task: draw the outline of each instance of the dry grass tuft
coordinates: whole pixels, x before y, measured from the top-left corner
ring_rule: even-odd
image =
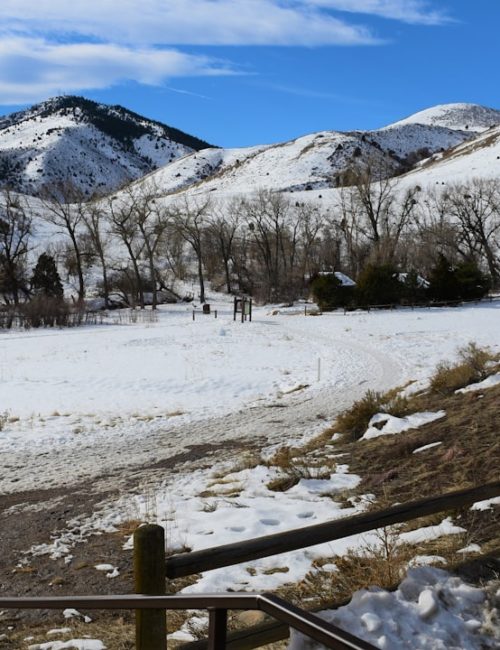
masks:
[[[54,624],[50,626],[46,624],[22,626],[17,627],[7,634],[7,638],[0,642],[0,648],[16,648],[23,649],[35,644],[44,644],[48,642],[63,642],[73,639],[80,639],[84,638],[100,640],[108,650],[133,650],[135,646],[135,628],[130,615],[115,615],[102,620],[97,620],[87,624],[73,620],[69,624],[65,621],[64,626],[71,628],[69,632],[56,635],[47,635],[49,629],[54,628]],[[28,641],[24,641],[28,637],[33,637]]]
[[[376,391],[369,390],[361,399],[357,401],[347,410],[338,417],[335,427],[337,431],[348,434],[349,438],[353,440],[359,439],[365,432],[372,417],[379,412],[389,413],[397,417],[401,417],[409,413],[409,401],[394,390],[384,394]]]
[[[446,362],[439,364],[431,380],[430,388],[431,392],[443,395],[452,394],[457,390],[473,383],[483,380],[491,371],[491,364],[497,362],[498,358],[493,355],[489,349],[479,347],[473,342],[471,342],[464,347],[458,350],[458,361],[454,363]]]
[[[115,534],[129,536],[134,533],[137,528],[144,522],[138,519],[129,519],[117,525],[117,533]]]

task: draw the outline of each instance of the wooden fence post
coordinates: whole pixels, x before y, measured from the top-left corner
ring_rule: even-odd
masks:
[[[165,595],[165,538],[164,529],[157,525],[146,525],[138,528],[134,534],[134,570],[135,592],[144,595]],[[136,610],[136,650],[166,650],[166,610],[143,609],[145,610]]]

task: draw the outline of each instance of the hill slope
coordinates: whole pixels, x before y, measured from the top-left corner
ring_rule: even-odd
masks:
[[[402,174],[414,168],[419,162],[432,156],[441,154],[474,140],[494,120],[500,125],[500,111],[465,104],[437,107],[426,112],[422,118],[417,115],[378,130],[345,132],[323,131],[278,144],[236,149],[207,149],[172,162],[153,174],[152,179],[166,193],[184,191],[195,194],[209,192],[224,194],[243,194],[260,189],[291,192],[324,190],[338,186],[344,174],[359,164],[373,163],[388,176]]]
[[[421,163],[411,172],[405,176],[404,182],[424,186],[429,186],[433,184],[446,184],[456,182],[463,182],[471,178],[500,178],[500,127],[497,126],[481,133],[477,137],[443,153],[438,153]]]
[[[493,126],[500,124],[500,111],[495,109],[473,104],[461,103],[453,103],[451,104],[439,105],[416,113],[392,125],[396,126],[412,124],[417,124],[433,126],[439,126],[457,130],[480,132],[485,130]]]
[[[139,178],[163,165],[189,153],[209,146],[206,142],[160,123],[146,119],[119,106],[105,106],[80,97],[68,96],[51,99],[26,110],[0,119],[0,185],[7,186],[28,194],[36,194],[44,184],[56,181],[70,181],[87,194],[113,191],[125,183]]]

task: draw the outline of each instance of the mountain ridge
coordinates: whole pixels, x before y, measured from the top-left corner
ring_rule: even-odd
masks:
[[[53,98],[7,116],[0,118],[0,184],[30,194],[37,194],[44,184],[69,180],[86,195],[109,192],[126,183],[137,179],[172,160],[209,146],[207,142],[154,120],[150,120],[118,105],[109,106],[76,96],[63,96]]]
[[[261,189],[273,191],[296,192],[334,188],[346,183],[352,171],[364,164],[371,164],[387,176],[406,174],[418,168],[426,160],[433,160],[478,137],[495,123],[500,125],[500,111],[473,104],[446,104],[429,108],[376,130],[320,131],[279,143],[236,148],[220,148],[161,123],[141,116],[119,105],[109,106],[76,96],[54,97],[23,111],[0,118],[0,184],[28,194],[37,195],[46,184],[68,180],[86,195],[111,193],[131,182],[153,181],[164,193],[211,191],[242,194]]]

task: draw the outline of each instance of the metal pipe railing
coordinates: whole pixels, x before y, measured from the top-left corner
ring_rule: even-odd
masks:
[[[207,609],[209,613],[209,630],[208,649],[213,650],[223,650],[226,644],[227,624],[227,610],[259,610],[286,624],[310,638],[329,648],[340,650],[376,650],[374,646],[367,642],[358,638],[311,613],[305,611],[271,594],[204,594],[161,596],[127,595],[48,597],[43,598],[15,597],[0,597],[0,609],[60,609],[68,607],[87,609],[133,609],[137,610],[150,609],[176,610],[183,609]]]

